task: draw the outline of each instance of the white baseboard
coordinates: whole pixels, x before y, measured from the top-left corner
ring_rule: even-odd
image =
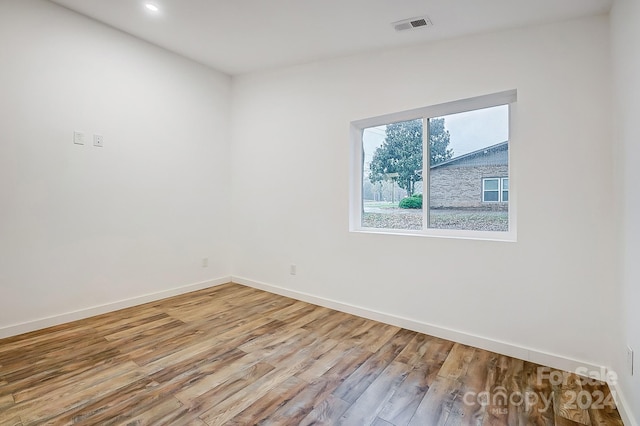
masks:
[[[639,424],[630,410],[631,405],[628,399],[626,399],[618,383],[608,385],[611,389],[614,394],[617,407],[625,426],[638,426]]]
[[[344,312],[426,334],[468,345],[516,358],[567,371],[575,371],[579,368],[586,368],[590,371],[601,371],[602,366],[513,344],[493,339],[422,322],[399,316],[385,313],[354,305],[276,286],[242,277],[232,276],[233,282],[278,294]]]
[[[231,276],[225,276],[220,278],[204,281],[144,295],[78,310],[44,318],[8,326],[0,328],[0,338],[5,338],[61,324],[130,307],[194,291],[227,283],[231,281]]]
[[[292,298],[336,310],[437,337],[472,346],[511,357],[528,361],[564,371],[575,372],[588,376],[590,372],[597,372],[606,376],[609,368],[560,355],[554,354],[493,339],[418,321],[395,315],[385,313],[354,305],[293,290],[242,277],[232,276],[231,280],[236,283]],[[615,393],[617,407],[626,426],[638,426],[631,413],[627,409],[628,405],[618,386],[613,383],[612,389]]]

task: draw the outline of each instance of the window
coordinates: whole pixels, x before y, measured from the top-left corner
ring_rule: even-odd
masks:
[[[508,191],[509,193],[508,183],[509,179],[505,177],[503,178],[483,178],[483,194],[482,201],[486,203],[489,202],[508,202]]]
[[[352,122],[352,169],[350,230],[354,231],[506,240],[515,241],[515,217],[513,203],[510,199],[510,146],[509,128],[511,109],[516,100],[516,90],[473,98]]]
[[[501,181],[502,186],[501,189],[502,198],[501,201],[504,202],[508,202],[509,200],[509,179],[507,178],[502,178]]]

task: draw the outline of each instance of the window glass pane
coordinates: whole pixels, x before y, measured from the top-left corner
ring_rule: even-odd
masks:
[[[509,189],[509,179],[507,178],[503,178],[502,181],[504,191]]]
[[[485,179],[484,182],[485,187],[484,188],[489,191],[493,190],[497,191],[499,188],[499,180],[497,179]]]
[[[502,194],[502,200],[503,202],[507,202],[509,201],[508,194],[509,194],[508,191],[503,191]]]
[[[495,202],[499,201],[498,198],[499,192],[497,191],[485,191],[484,196],[484,201],[489,202]]]
[[[500,177],[508,176],[509,166],[508,161],[509,109],[508,104],[429,119],[429,142],[430,150],[429,181],[429,228],[487,231],[508,231],[508,203],[500,203]]]
[[[423,156],[423,120],[413,120],[364,129],[363,136],[363,146],[364,158],[362,182],[363,186],[362,191],[363,201],[362,226],[372,228],[422,230],[422,178]]]

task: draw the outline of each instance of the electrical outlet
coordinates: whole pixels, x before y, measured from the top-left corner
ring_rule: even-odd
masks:
[[[633,356],[634,358],[633,350],[629,345],[627,348],[627,365],[628,371],[630,375],[633,375],[633,367],[634,361]]]
[[[290,275],[296,275],[297,273],[297,266],[295,264],[291,264],[290,267]]]
[[[101,135],[94,134],[93,137],[93,145],[97,147],[103,147],[103,136]]]
[[[74,144],[80,145],[84,145],[85,143],[85,133],[81,131],[74,131],[74,138],[73,140]]]
[[[209,259],[205,257],[205,258],[202,259],[202,266],[203,268],[207,268],[209,263]]]

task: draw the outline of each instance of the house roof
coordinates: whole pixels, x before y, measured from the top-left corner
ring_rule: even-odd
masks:
[[[480,166],[503,165],[508,165],[508,140],[500,143],[490,146],[455,157],[443,162],[431,166],[430,169],[434,169],[451,166]]]

